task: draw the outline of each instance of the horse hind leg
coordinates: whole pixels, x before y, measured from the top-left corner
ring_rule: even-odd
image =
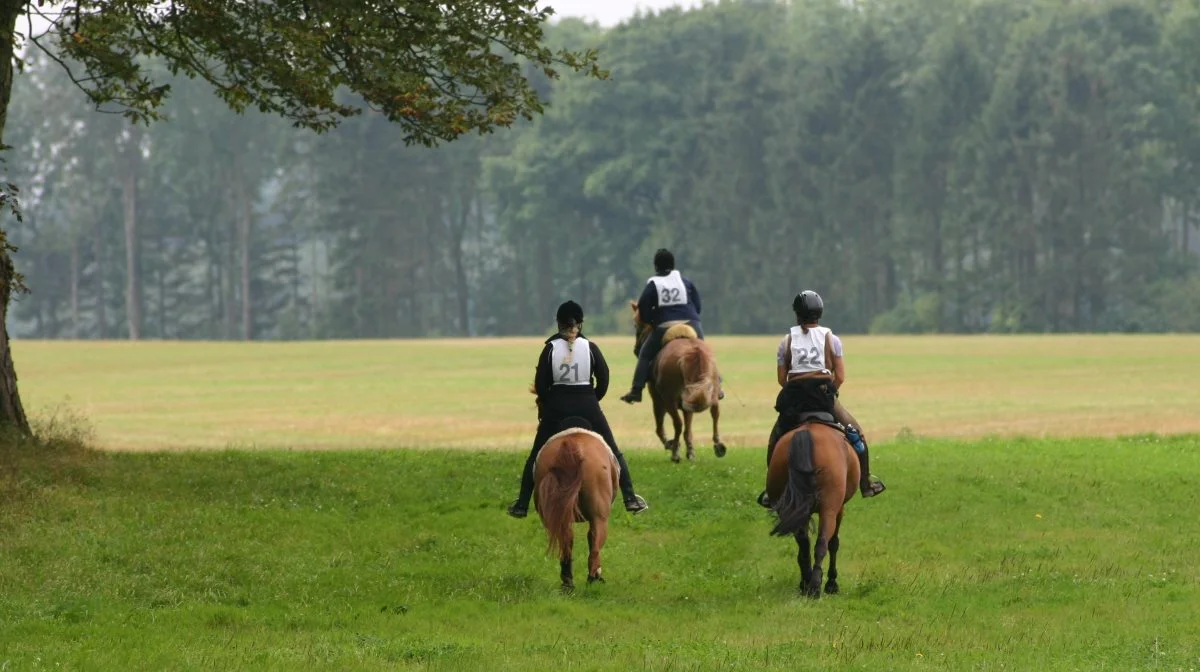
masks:
[[[817,598],[821,595],[822,571],[822,564],[828,552],[830,544],[835,535],[838,515],[835,511],[823,505],[819,514],[818,536],[814,545],[813,569],[811,578],[807,586],[807,593],[810,597]]]
[[[829,569],[824,591],[828,595],[838,594],[841,590],[837,581],[838,574],[837,565],[837,556],[840,545],[840,526],[844,512],[844,508],[838,511],[837,522],[833,535],[829,542],[828,548],[829,552]]]
[[[574,537],[573,530],[568,532],[565,545],[560,557],[560,567],[561,589],[563,593],[570,593],[574,591],[573,568],[573,560],[572,553]]]
[[[596,519],[590,524],[588,536],[589,548],[589,571],[587,581],[589,585],[595,582],[604,582],[601,572],[601,551],[606,540],[608,523],[607,519]]]
[[[716,457],[721,458],[726,455],[727,449],[721,440],[719,429],[719,419],[720,415],[719,408],[719,404],[714,403],[709,409],[712,420],[713,430],[713,449]]]
[[[667,440],[664,429],[664,424],[666,409],[653,388],[651,388],[650,393],[655,421],[655,430],[657,436],[663,444],[664,449],[671,450],[670,442]]]
[[[795,536],[798,546],[797,562],[800,568],[801,577],[800,586],[801,591],[808,595],[808,588],[811,581],[813,568],[810,553],[810,539],[807,531],[808,527],[807,522],[799,533],[798,531]]]
[[[694,413],[690,411],[683,411],[684,419],[684,436],[686,447],[686,456],[689,461],[695,461],[695,456],[693,434],[693,421]]]
[[[679,453],[679,446],[682,429],[682,421],[680,417],[680,411],[678,407],[674,405],[670,405],[667,409],[672,420],[674,431],[674,437],[667,445],[668,449],[672,452],[671,458],[673,462],[677,463],[681,461]]]

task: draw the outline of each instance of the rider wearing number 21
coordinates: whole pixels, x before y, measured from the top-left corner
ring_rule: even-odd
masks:
[[[556,316],[558,331],[546,340],[537,363],[534,386],[540,404],[539,423],[532,449],[524,468],[519,497],[508,509],[509,516],[525,518],[534,487],[534,468],[539,451],[552,436],[561,430],[563,421],[573,417],[585,419],[596,433],[602,436],[614,454],[620,468],[619,483],[626,510],[635,514],[648,508],[646,501],[635,493],[627,464],[619,449],[599,403],[606,394],[609,386],[609,370],[600,348],[582,335],[583,308],[575,301],[567,301],[559,306]]]

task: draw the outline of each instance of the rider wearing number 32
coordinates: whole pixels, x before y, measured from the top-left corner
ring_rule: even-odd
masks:
[[[628,404],[642,401],[642,391],[650,376],[654,360],[662,346],[662,340],[666,330],[664,323],[685,321],[695,330],[699,339],[704,339],[700,316],[701,308],[700,295],[693,283],[676,269],[673,253],[666,249],[658,249],[654,257],[655,276],[649,278],[638,301],[638,311],[640,319],[654,328],[639,350],[635,350],[638,359],[630,392],[620,398]],[[719,398],[724,398],[723,389],[719,394]]]
[[[609,384],[609,370],[600,348],[582,335],[583,309],[577,302],[567,301],[558,308],[556,317],[558,332],[546,340],[536,367],[534,387],[540,403],[539,423],[532,449],[524,468],[519,497],[508,509],[509,515],[518,518],[526,517],[535,484],[533,472],[538,453],[549,438],[561,430],[563,421],[572,417],[585,419],[594,431],[603,437],[614,454],[620,468],[619,484],[626,510],[635,514],[648,508],[644,499],[635,494],[628,466],[618,447],[599,402],[606,395]]]

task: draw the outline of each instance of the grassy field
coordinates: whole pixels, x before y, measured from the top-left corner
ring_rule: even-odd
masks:
[[[144,450],[241,447],[335,448],[528,448],[536,423],[532,397],[527,393],[541,339],[294,343],[16,342],[13,347],[24,399],[31,409],[66,408],[87,417],[96,427],[98,444],[106,448]],[[842,398],[877,443],[901,433],[966,438],[994,435],[1054,436],[1200,432],[1200,335],[1182,336],[846,337],[848,379]],[[722,434],[731,447],[762,445],[774,418],[774,353],[779,337],[712,337],[729,395],[722,407]],[[613,390],[603,403],[618,440],[624,448],[656,447],[648,402],[631,408],[616,398],[628,388],[634,360],[629,336],[596,337],[613,369]],[[710,426],[706,417],[698,425],[696,437],[709,446]]]
[[[521,455],[495,451],[429,451],[106,453],[66,468],[28,472],[25,479],[46,481],[38,495],[0,504],[0,669],[508,670],[1194,670],[1200,666],[1200,566],[1195,561],[1200,525],[1196,512],[1200,439],[896,441],[879,453],[890,488],[878,500],[852,500],[843,529],[841,595],[812,602],[796,596],[795,542],[767,536],[769,514],[751,503],[763,479],[758,451],[672,466],[662,452],[631,455],[633,474],[653,508],[636,518],[618,512],[603,559],[608,583],[558,595],[557,561],[544,555],[545,537],[536,519],[511,520],[502,511],[513,492]]]
[[[15,343],[23,396],[43,424],[59,408],[95,423],[102,452],[81,451],[68,440],[49,447],[0,437],[0,670],[144,669],[695,670],[1187,670],[1200,669],[1200,566],[1194,560],[1200,541],[1200,435],[1159,436],[1200,430],[1200,337],[846,338],[851,378],[844,399],[874,435],[873,466],[890,488],[879,499],[849,503],[840,561],[842,594],[816,602],[798,598],[794,541],[768,537],[770,515],[752,502],[763,482],[763,437],[772,420],[774,338],[713,338],[731,393],[723,417],[729,456],[716,460],[704,439],[697,463],[672,465],[663,450],[629,450],[632,475],[652,509],[637,518],[617,513],[602,563],[609,583],[558,595],[557,561],[545,555],[545,536],[536,518],[518,521],[505,516],[535,424],[528,385],[538,340],[290,344]],[[615,367],[616,389],[605,407],[625,447],[653,446],[648,407],[628,407],[614,399],[629,376],[628,338],[597,338]]]

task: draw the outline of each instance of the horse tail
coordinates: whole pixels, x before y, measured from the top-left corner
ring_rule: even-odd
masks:
[[[805,428],[795,434],[788,447],[788,483],[782,495],[772,508],[778,517],[778,522],[771,531],[770,535],[779,536],[794,535],[802,530],[809,521],[818,502],[817,471],[812,465],[813,439],[811,433]]]
[[[548,553],[558,549],[560,557],[571,552],[572,527],[577,517],[579,499],[583,478],[582,462],[583,458],[579,443],[573,436],[562,439],[561,449],[554,454],[546,474],[537,485],[537,505],[548,535]]]
[[[682,407],[689,412],[701,412],[714,405],[717,401],[718,387],[717,382],[718,378],[715,363],[710,355],[703,347],[698,346],[691,348],[681,357],[685,383],[684,389],[681,395]]]

